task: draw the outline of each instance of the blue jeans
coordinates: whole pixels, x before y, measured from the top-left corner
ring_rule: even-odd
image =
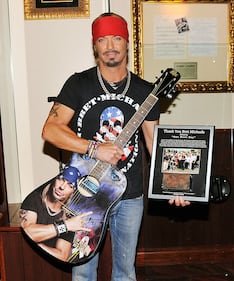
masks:
[[[109,215],[109,227],[111,236],[112,246],[112,281],[136,281],[135,266],[136,246],[137,246],[139,231],[141,223],[143,211],[143,196],[135,199],[122,200],[112,209]],[[88,262],[82,265],[78,266],[74,266],[72,270],[72,281],[97,281],[97,273],[98,259],[99,255],[97,254]]]

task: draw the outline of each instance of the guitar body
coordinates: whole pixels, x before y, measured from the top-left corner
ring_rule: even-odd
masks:
[[[29,210],[37,213],[37,220],[36,224],[52,224],[63,219],[66,224],[66,219],[79,215],[86,214],[82,217],[83,227],[91,231],[85,231],[79,230],[75,232],[69,232],[65,234],[69,239],[62,236],[53,238],[53,245],[46,240],[39,243],[30,236],[30,232],[25,229],[25,234],[43,250],[53,257],[59,259],[54,253],[47,250],[44,246],[44,244],[51,248],[55,248],[57,239],[64,239],[70,242],[69,252],[67,257],[60,260],[63,261],[77,265],[85,263],[95,255],[99,249],[105,235],[108,224],[108,215],[113,206],[120,200],[127,186],[127,180],[124,174],[110,165],[93,159],[87,159],[86,155],[81,155],[77,153],[73,153],[69,163],[67,166],[76,168],[78,179],[76,177],[77,186],[74,190],[66,204],[58,201],[61,207],[60,212],[56,216],[51,212],[43,199],[43,194],[48,193],[55,184],[60,175],[57,176],[32,191],[26,198],[22,204],[22,209]],[[101,171],[101,178],[92,176],[92,172],[95,166],[97,171]],[[105,173],[101,170],[105,167]]]
[[[70,165],[76,167],[80,174],[81,187],[78,183],[78,188],[74,193],[66,207],[65,208],[78,215],[88,212],[93,212],[85,220],[84,227],[92,229],[90,232],[76,231],[72,247],[71,254],[68,259],[68,263],[82,263],[87,261],[95,255],[98,250],[105,235],[107,225],[108,215],[111,209],[121,198],[126,188],[127,182],[126,177],[119,171],[110,167],[105,174],[99,183],[99,186],[96,185],[95,178],[93,182],[91,177],[87,176],[96,163],[96,161],[92,159],[87,160],[85,157],[74,152],[70,164]],[[87,193],[88,186],[84,190],[83,184],[83,180],[87,180],[86,185],[90,185],[91,191]],[[95,185],[95,194],[93,191],[93,185]],[[69,213],[66,215],[69,217]]]

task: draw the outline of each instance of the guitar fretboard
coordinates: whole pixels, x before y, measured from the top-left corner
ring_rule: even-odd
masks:
[[[142,104],[135,114],[132,117],[127,124],[123,129],[121,133],[122,134],[119,134],[114,142],[116,145],[122,148],[125,146],[130,139],[134,133],[139,127],[144,120],[147,115],[157,101],[158,99],[156,96],[151,93],[147,98]]]

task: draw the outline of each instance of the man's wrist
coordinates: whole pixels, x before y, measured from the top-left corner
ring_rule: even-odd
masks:
[[[65,224],[64,220],[59,220],[61,221],[55,221],[54,224],[55,229],[58,237],[62,234],[67,233],[68,231],[66,223]]]
[[[89,143],[88,148],[86,153],[88,156],[88,157],[92,159],[92,158],[96,158],[97,150],[98,150],[99,142],[95,142],[97,141],[90,140]]]

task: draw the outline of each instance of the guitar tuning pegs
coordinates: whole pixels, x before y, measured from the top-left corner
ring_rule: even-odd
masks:
[[[174,96],[170,93],[169,93],[165,96],[170,99]]]

